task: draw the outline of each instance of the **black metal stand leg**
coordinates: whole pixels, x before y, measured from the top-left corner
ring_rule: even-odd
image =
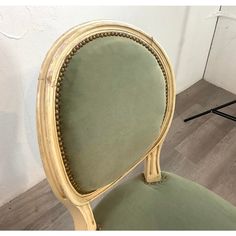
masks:
[[[221,112],[217,110],[216,110],[211,111],[215,114],[216,114],[223,117],[231,120],[236,121],[236,117],[230,115],[223,112]]]
[[[190,117],[185,119],[184,118],[184,122],[186,122],[196,118],[200,117],[209,113],[213,113],[223,117],[229,119],[233,121],[236,121],[236,117],[219,111],[218,110],[231,105],[235,103],[236,103],[236,100],[234,100],[232,101],[219,106],[213,108],[206,111]]]

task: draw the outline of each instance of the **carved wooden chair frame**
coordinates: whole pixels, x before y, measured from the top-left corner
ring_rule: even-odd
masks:
[[[170,125],[173,116],[175,103],[175,95],[174,74],[169,59],[159,44],[151,37],[140,30],[129,25],[117,22],[107,21],[93,21],[78,26],[71,29],[61,36],[53,45],[47,54],[41,68],[38,84],[37,103],[37,120],[38,140],[42,159],[47,178],[55,195],[67,208],[73,217],[75,229],[84,230],[96,230],[97,226],[91,209],[90,202],[109,189],[130,172],[141,162],[145,160],[145,168],[144,173],[145,179],[148,183],[160,181],[161,175],[159,158],[161,147]],[[136,41],[145,47],[154,55],[160,66],[166,81],[166,98],[167,106],[159,137],[153,144],[151,149],[125,173],[117,179],[109,184],[87,194],[82,194],[77,191],[76,184],[70,174],[69,168],[66,162],[66,157],[63,148],[63,144],[60,138],[60,122],[58,114],[58,97],[60,96],[59,87],[63,79],[63,73],[66,69],[67,65],[77,50],[90,41],[99,37],[110,37],[108,36],[126,37]]]

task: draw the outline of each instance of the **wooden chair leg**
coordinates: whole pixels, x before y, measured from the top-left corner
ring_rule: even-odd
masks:
[[[96,224],[91,207],[89,203],[86,204],[82,206],[76,206],[71,204],[68,206],[67,204],[67,207],[71,214],[74,222],[74,229],[77,230],[96,230],[97,227]]]
[[[163,143],[161,143],[153,149],[153,151],[149,153],[145,160],[145,168],[144,173],[145,179],[147,183],[151,183],[156,182],[161,180],[160,160],[160,152],[162,144]]]

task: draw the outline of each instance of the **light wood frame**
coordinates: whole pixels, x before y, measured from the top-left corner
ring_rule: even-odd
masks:
[[[159,181],[161,177],[159,158],[161,147],[170,125],[173,116],[175,103],[175,93],[174,74],[169,60],[166,54],[159,44],[151,37],[140,30],[129,25],[118,22],[108,21],[93,21],[78,26],[71,29],[64,34],[56,41],[48,52],[41,68],[38,84],[37,101],[37,122],[38,140],[42,159],[47,178],[55,195],[69,210],[74,220],[75,229],[84,230],[96,230],[97,228],[91,207],[90,202],[109,189],[130,172],[141,162],[145,160],[145,167],[144,176],[148,183]],[[55,114],[56,110],[55,105],[57,80],[65,59],[70,55],[71,51],[78,43],[90,38],[94,35],[101,33],[103,34],[109,32],[116,32],[119,37],[127,34],[131,37],[140,39],[147,48],[157,55],[162,66],[162,70],[166,80],[166,87],[167,103],[166,110],[159,137],[154,142],[150,150],[125,173],[117,179],[109,184],[98,189],[93,192],[86,194],[79,193],[73,186],[67,174],[60,149],[60,142],[58,139]]]

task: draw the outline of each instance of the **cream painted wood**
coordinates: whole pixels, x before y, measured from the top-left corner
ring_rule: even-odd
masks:
[[[162,143],[161,143],[153,149],[148,155],[145,160],[145,162],[144,169],[145,167],[144,174],[146,182],[150,183],[160,181],[161,179],[160,159],[160,155],[162,144]]]
[[[108,21],[95,21],[81,25],[70,30],[63,35],[57,40],[49,51],[42,66],[38,84],[37,107],[37,119],[38,137],[41,155],[43,162],[46,174],[53,191],[58,198],[70,211],[75,220],[75,229],[85,229],[92,230],[96,229],[96,224],[90,206],[90,202],[109,189],[130,172],[151,153],[155,153],[156,147],[161,144],[168,130],[174,113],[175,97],[175,93],[174,74],[169,59],[159,44],[151,37],[140,30],[129,25]],[[127,33],[141,39],[158,55],[166,75],[167,103],[166,112],[159,136],[151,146],[150,150],[142,157],[125,173],[116,180],[111,183],[92,192],[87,194],[82,194],[76,191],[72,185],[69,179],[62,159],[62,155],[60,151],[60,142],[58,139],[56,127],[57,123],[55,117],[55,96],[57,79],[65,59],[73,48],[80,42],[89,37],[95,34],[109,31]],[[151,163],[152,177],[146,181],[153,181],[159,178],[159,164],[154,166],[155,156]]]

